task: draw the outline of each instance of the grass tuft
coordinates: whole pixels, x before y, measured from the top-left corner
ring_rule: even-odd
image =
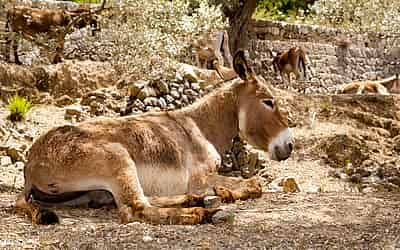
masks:
[[[7,108],[8,108],[10,112],[9,119],[14,122],[20,121],[24,119],[26,114],[32,107],[32,103],[25,98],[20,96],[16,94],[9,99]]]

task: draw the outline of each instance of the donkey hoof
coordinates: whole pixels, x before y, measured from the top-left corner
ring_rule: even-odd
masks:
[[[35,224],[44,225],[58,224],[60,222],[58,216],[52,211],[48,209],[40,209],[38,212],[38,213],[34,219],[33,220]]]
[[[236,199],[235,198],[232,191],[229,189],[221,186],[217,186],[213,188],[216,195],[220,197],[222,202],[226,203],[230,203],[235,202]]]
[[[187,207],[205,207],[205,196],[203,195],[188,195],[187,198],[188,199],[187,203]]]

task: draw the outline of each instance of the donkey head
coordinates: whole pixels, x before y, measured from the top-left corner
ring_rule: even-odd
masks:
[[[276,160],[284,160],[289,157],[293,149],[294,141],[291,133],[288,127],[287,117],[282,115],[277,103],[265,82],[256,76],[246,59],[244,52],[240,50],[235,54],[233,61],[234,67],[236,72],[242,80],[238,91],[239,127],[239,131],[242,137],[248,141],[254,147],[270,152],[271,159]]]

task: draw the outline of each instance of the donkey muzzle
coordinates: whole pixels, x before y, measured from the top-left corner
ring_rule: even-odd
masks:
[[[291,132],[288,128],[277,134],[279,135],[275,138],[273,140],[268,146],[270,154],[270,158],[273,160],[281,161],[286,159],[289,158],[294,148],[294,140]]]

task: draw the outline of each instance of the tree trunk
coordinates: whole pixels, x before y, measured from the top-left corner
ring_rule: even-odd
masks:
[[[228,30],[230,41],[230,51],[233,56],[237,50],[241,48],[246,48],[249,39],[248,36],[248,25],[251,19],[251,17],[257,6],[257,0],[248,0],[243,3],[241,7],[236,9],[229,13],[225,13],[229,19],[230,26]]]

